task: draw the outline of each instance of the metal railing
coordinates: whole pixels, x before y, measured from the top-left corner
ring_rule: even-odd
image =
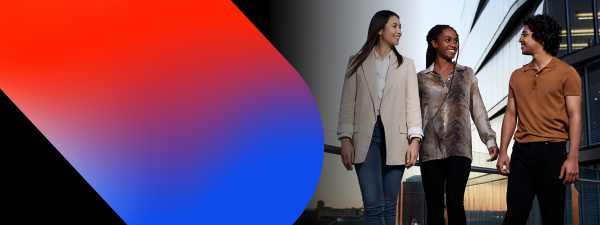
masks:
[[[471,171],[473,172],[477,172],[491,174],[499,174],[496,169],[483,167],[473,166],[471,166]],[[340,155],[341,153],[341,148],[339,147],[334,146],[325,144],[324,151],[324,152],[334,154]],[[583,183],[598,184],[600,185],[600,180],[595,180],[578,178],[580,179],[577,182]],[[420,163],[418,159],[416,165],[414,166],[419,166]]]
[[[573,184],[571,184],[571,191],[573,219],[573,225],[580,225],[579,210],[579,196],[578,192]],[[476,172],[490,174],[499,174],[497,170],[493,168],[480,167],[476,166],[471,166],[471,171]],[[325,144],[324,148],[324,152],[334,154],[341,155],[341,148],[334,146]],[[576,183],[584,183],[600,185],[600,180],[595,180],[579,178]],[[420,165],[419,159],[415,165],[416,166]],[[448,222],[446,216],[446,225]],[[400,201],[400,195],[398,201]]]

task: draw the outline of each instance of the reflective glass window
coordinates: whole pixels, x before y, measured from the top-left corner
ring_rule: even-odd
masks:
[[[587,90],[585,80],[585,74],[584,67],[582,67],[578,69],[577,70],[581,78],[582,90],[582,102],[581,106],[582,126],[582,137],[580,147],[587,147],[588,145],[588,137],[587,116],[587,100],[586,96],[587,94]]]
[[[555,57],[560,57],[568,53],[567,29],[566,17],[565,1],[563,0],[557,0],[553,1],[549,1],[547,10],[547,14],[554,18],[562,28],[561,37],[561,42],[558,53]]]
[[[591,145],[600,144],[600,61],[597,61],[587,66],[588,76],[588,91],[589,95],[587,99],[589,103],[589,113],[590,111],[589,120],[590,118],[589,125],[590,123],[591,141],[590,139]]]
[[[572,51],[576,51],[584,48],[592,46],[595,41],[594,30],[594,20],[597,15],[598,14],[593,12],[593,5],[592,1],[588,0],[569,0],[569,13],[571,37],[571,47]]]

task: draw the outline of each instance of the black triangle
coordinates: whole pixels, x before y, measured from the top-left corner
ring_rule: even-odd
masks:
[[[307,54],[305,45],[311,43],[299,38],[298,33],[299,29],[307,30],[305,27],[296,27],[303,24],[298,15],[295,11],[295,7],[307,7],[306,2],[293,0],[279,1],[271,1],[265,0],[253,1],[231,0],[238,8],[268,40],[278,51],[296,70],[302,77],[303,73],[302,69],[313,67],[307,64],[307,59],[311,58]]]
[[[248,1],[236,0],[231,0],[242,12],[267,39],[269,39],[269,1],[267,0]]]
[[[2,91],[0,95],[0,149],[4,156],[2,157],[5,167],[3,183],[4,189],[3,203],[5,209],[2,220],[17,221],[21,224],[126,224],[118,215],[71,165],[59,152]]]

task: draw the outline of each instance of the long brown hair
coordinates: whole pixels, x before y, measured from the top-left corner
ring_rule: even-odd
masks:
[[[350,65],[350,69],[346,75],[346,79],[347,78],[351,77],[358,69],[366,59],[371,52],[370,51],[377,45],[379,35],[379,31],[383,29],[391,16],[395,16],[399,18],[397,14],[391,11],[387,10],[383,10],[376,13],[373,16],[370,22],[367,39],[365,43],[358,53],[352,58]],[[398,52],[394,45],[391,48],[398,60],[397,66],[399,67],[403,62],[403,58]]]

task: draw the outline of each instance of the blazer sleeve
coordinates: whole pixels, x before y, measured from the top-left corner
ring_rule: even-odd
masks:
[[[353,130],[355,111],[356,97],[357,91],[356,87],[357,81],[357,75],[356,71],[350,78],[346,78],[345,74],[349,72],[351,68],[351,64],[353,56],[351,56],[348,64],[346,72],[344,75],[344,81],[341,100],[338,121],[338,125],[337,129],[338,139],[342,137],[351,137]]]
[[[407,63],[406,86],[406,117],[407,121],[408,133],[409,138],[417,137],[422,139],[423,135],[421,114],[419,93],[418,86],[418,82],[413,60],[405,60],[405,63]]]
[[[486,144],[487,148],[497,146],[496,139],[496,133],[492,129],[489,120],[486,108],[481,97],[480,92],[478,88],[478,81],[471,68],[468,68],[468,74],[472,77],[471,81],[470,92],[470,109],[472,119],[477,129],[482,142]]]

